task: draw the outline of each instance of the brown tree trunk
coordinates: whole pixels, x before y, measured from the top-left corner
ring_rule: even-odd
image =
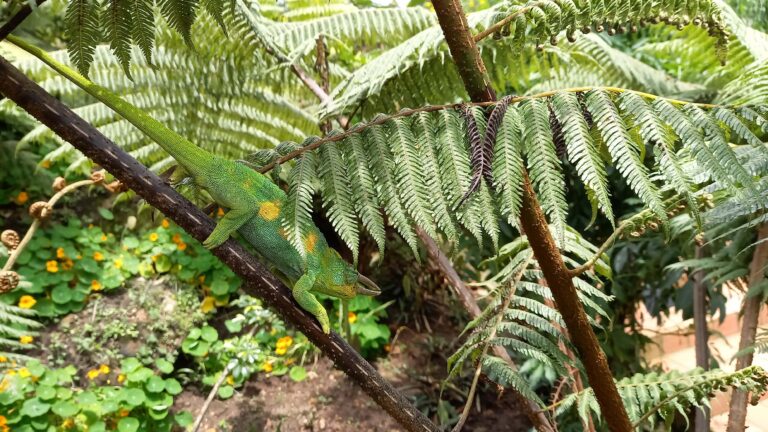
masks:
[[[178,193],[157,176],[113,143],[91,125],[23,74],[6,60],[0,56],[0,92],[101,166],[201,242],[211,233],[215,224],[207,215]],[[417,409],[336,333],[324,334],[313,316],[296,305],[289,289],[267,270],[235,240],[231,239],[211,252],[232,269],[244,281],[243,290],[264,300],[267,305],[276,309],[287,322],[306,335],[309,340],[322,351],[375,401],[407,430],[415,432],[436,431],[440,429]]]
[[[761,294],[744,299],[743,318],[740,337],[739,350],[746,349],[754,344],[760,310],[763,302]],[[760,227],[758,233],[758,239],[760,243],[756,246],[750,266],[749,287],[755,286],[765,280],[765,268],[768,263],[768,223],[763,223]],[[748,398],[748,393],[740,390],[734,390],[731,397],[729,417],[727,432],[741,432],[745,430]],[[736,364],[736,370],[740,370],[751,365],[753,360],[753,354],[749,353],[739,357]]]
[[[627,432],[632,430],[632,425],[617,389],[605,355],[600,347],[578,296],[570,274],[551,235],[547,222],[526,174],[523,186],[523,199],[521,213],[521,224],[526,234],[569,332],[583,362],[590,383],[610,430],[616,432]],[[474,102],[489,102],[496,98],[492,88],[479,52],[467,24],[467,20],[459,0],[434,0],[433,4],[451,54],[468,93]]]

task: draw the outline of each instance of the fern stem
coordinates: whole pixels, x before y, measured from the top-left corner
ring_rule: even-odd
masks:
[[[34,235],[41,222],[43,217],[35,218],[35,219],[17,247],[12,251],[2,269],[4,271],[11,270],[16,261]],[[51,197],[45,204],[45,209],[50,212],[58,200],[68,193],[80,187],[91,185],[97,182],[93,179],[89,179],[76,182],[66,186]]]
[[[366,123],[362,123],[344,132],[324,137],[315,141],[308,145],[292,151],[270,163],[261,167],[258,171],[262,173],[268,172],[276,166],[297,158],[309,151],[313,151],[327,143],[340,141],[354,134],[358,134],[370,127],[382,125],[393,119],[407,117],[420,113],[436,112],[448,109],[457,110],[465,106],[489,107],[497,105],[499,101],[470,102],[438,105],[431,105],[409,109],[404,109],[397,113],[386,116],[378,116]],[[575,87],[544,92],[528,96],[516,96],[509,99],[510,104],[532,99],[548,98],[558,93],[583,93],[598,90],[619,94],[624,93],[632,93],[651,100],[663,100],[675,105],[691,105],[706,109],[711,109],[720,107],[735,108],[739,105],[726,106],[714,104],[699,103],[672,99],[634,90],[615,87],[588,87]]]
[[[523,15],[534,8],[542,6],[550,2],[545,0],[536,3],[530,4],[511,14],[487,28],[483,31],[474,36],[474,40],[476,43],[495,33],[500,30],[519,16]]]

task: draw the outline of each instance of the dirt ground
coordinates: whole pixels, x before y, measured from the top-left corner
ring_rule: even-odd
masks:
[[[390,432],[404,430],[360,389],[327,359],[322,357],[313,365],[307,365],[310,372],[307,380],[297,383],[286,377],[267,377],[260,375],[251,381],[232,398],[225,401],[213,400],[201,429],[207,432],[282,432],[315,431],[343,432],[350,431]],[[429,337],[412,333],[411,337],[403,336],[388,357],[375,362],[378,370],[400,390],[417,401],[417,407],[429,413],[432,420],[437,421],[434,408],[445,366],[429,360],[432,354],[426,350],[432,345]],[[529,429],[529,423],[512,401],[512,397],[507,394],[498,399],[492,389],[485,389],[463,430],[480,432],[491,431],[524,431]],[[174,409],[190,411],[195,417],[206,396],[195,390],[186,390],[177,399]],[[459,412],[462,407],[455,402],[449,402]],[[442,375],[430,375],[436,372]]]

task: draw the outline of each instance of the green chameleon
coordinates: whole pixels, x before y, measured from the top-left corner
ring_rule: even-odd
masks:
[[[316,317],[325,333],[330,333],[330,324],[327,312],[313,293],[322,293],[345,300],[352,299],[356,294],[378,295],[381,291],[372,281],[357,272],[353,266],[342,259],[336,250],[329,247],[323,234],[313,225],[303,238],[306,256],[302,256],[288,240],[281,226],[281,212],[286,200],[286,194],[265,176],[242,164],[219,157],[199,147],[171,130],[144,112],[103,87],[92,82],[67,66],[55,60],[44,51],[10,35],[8,40],[37,57],[49,66],[119,114],[156,142],[176,160],[193,179],[196,185],[206,190],[217,204],[229,209],[203,244],[208,250],[221,245],[236,231],[293,283],[292,294],[301,307]]]

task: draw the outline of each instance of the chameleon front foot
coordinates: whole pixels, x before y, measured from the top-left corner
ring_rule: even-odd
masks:
[[[310,274],[305,274],[296,282],[293,288],[292,293],[295,299],[303,309],[312,314],[319,322],[323,332],[326,334],[330,334],[330,320],[324,307],[310,291],[315,283],[315,276]]]

